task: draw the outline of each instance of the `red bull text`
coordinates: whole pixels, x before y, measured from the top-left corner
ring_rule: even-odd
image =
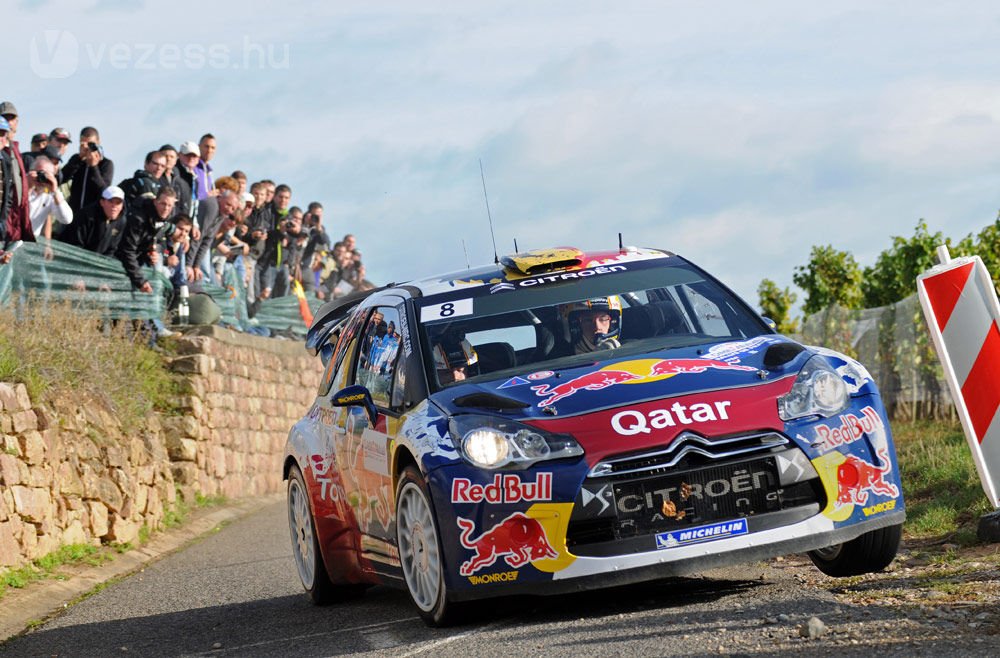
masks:
[[[860,418],[852,414],[846,414],[839,417],[840,425],[832,427],[825,425],[819,425],[815,428],[818,445],[812,444],[823,451],[831,450],[836,447],[854,442],[866,434],[884,428],[882,421],[878,414],[870,405],[862,409],[862,414]]]
[[[523,482],[519,475],[510,474],[506,475],[496,474],[491,484],[473,484],[468,478],[455,478],[452,484],[451,495],[451,503],[477,503],[484,502],[496,504],[503,504],[525,502],[548,501],[552,500],[552,473],[537,473],[534,482]]]

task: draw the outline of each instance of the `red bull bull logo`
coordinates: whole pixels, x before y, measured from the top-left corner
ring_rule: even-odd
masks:
[[[558,554],[549,543],[544,529],[539,521],[517,511],[475,539],[471,537],[475,526],[474,521],[459,517],[455,520],[461,530],[460,539],[462,546],[475,552],[472,558],[462,564],[459,571],[462,576],[468,577],[480,570],[494,564],[502,556],[508,565],[516,569],[536,560],[553,559],[557,558]]]
[[[869,494],[875,494],[895,498],[899,495],[897,486],[885,480],[885,476],[892,471],[887,450],[881,450],[878,457],[886,465],[879,467],[853,455],[847,455],[845,461],[837,468],[838,491],[837,504],[852,504],[865,505],[869,498]]]
[[[709,369],[745,371],[756,371],[755,367],[739,365],[713,359],[669,359],[660,361],[652,366],[649,376],[655,376],[669,374],[693,374],[702,373]]]
[[[630,383],[639,383],[645,380],[658,380],[682,374],[696,374],[703,373],[710,369],[734,371],[757,371],[755,367],[733,364],[721,360],[691,358],[656,360],[643,372],[634,372],[627,368],[639,364],[648,365],[650,361],[624,362],[615,364],[616,369],[600,370],[588,373],[561,384],[555,385],[544,384],[531,387],[536,395],[547,398],[538,403],[538,407],[546,407],[581,390],[597,391],[617,384]]]
[[[608,371],[595,371],[581,376],[562,384],[552,386],[545,384],[531,387],[540,396],[548,396],[545,400],[541,401],[538,406],[543,407],[549,406],[557,401],[570,396],[581,390],[600,390],[624,382],[644,379],[641,375],[634,374],[626,371],[612,370]]]

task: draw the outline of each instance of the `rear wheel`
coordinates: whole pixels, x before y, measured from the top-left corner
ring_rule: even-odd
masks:
[[[359,596],[366,587],[359,585],[334,585],[330,580],[319,549],[319,543],[310,507],[308,492],[300,469],[293,465],[288,476],[287,501],[288,519],[294,558],[299,576],[304,588],[312,601],[319,606]]]
[[[897,553],[902,533],[902,524],[870,531],[850,541],[825,548],[812,551],[808,553],[815,566],[826,575],[837,577],[851,576],[881,571],[891,563]]]
[[[446,626],[456,621],[455,606],[448,601],[444,573],[444,560],[426,483],[416,467],[407,466],[401,475],[397,489],[396,504],[396,532],[402,570],[408,591],[421,616],[429,626]]]

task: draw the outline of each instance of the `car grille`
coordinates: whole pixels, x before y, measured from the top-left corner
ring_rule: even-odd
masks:
[[[770,432],[711,439],[689,432],[683,432],[666,448],[629,455],[605,459],[595,465],[588,474],[589,478],[610,477],[615,480],[625,476],[630,478],[637,474],[654,475],[719,460],[771,451],[775,448],[787,445],[789,440],[781,434]]]
[[[784,435],[768,432],[716,439],[685,433],[666,448],[606,458],[592,468],[574,508],[567,534],[567,545],[571,547],[634,538],[706,523],[759,516],[810,506],[818,511],[825,502],[825,494],[814,471],[801,481],[781,475],[778,461],[799,452]]]

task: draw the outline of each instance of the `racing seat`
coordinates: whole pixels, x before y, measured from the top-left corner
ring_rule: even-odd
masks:
[[[622,312],[622,340],[639,339],[668,334],[685,333],[689,330],[683,316],[673,300],[664,300],[643,305],[624,308]]]
[[[569,355],[574,352],[566,340],[559,336],[549,327],[543,324],[535,325],[536,341],[536,347],[528,363],[533,363],[537,362]]]
[[[509,344],[505,342],[492,342],[474,346],[479,358],[479,373],[487,373],[512,368],[516,366],[516,356],[514,348]]]

